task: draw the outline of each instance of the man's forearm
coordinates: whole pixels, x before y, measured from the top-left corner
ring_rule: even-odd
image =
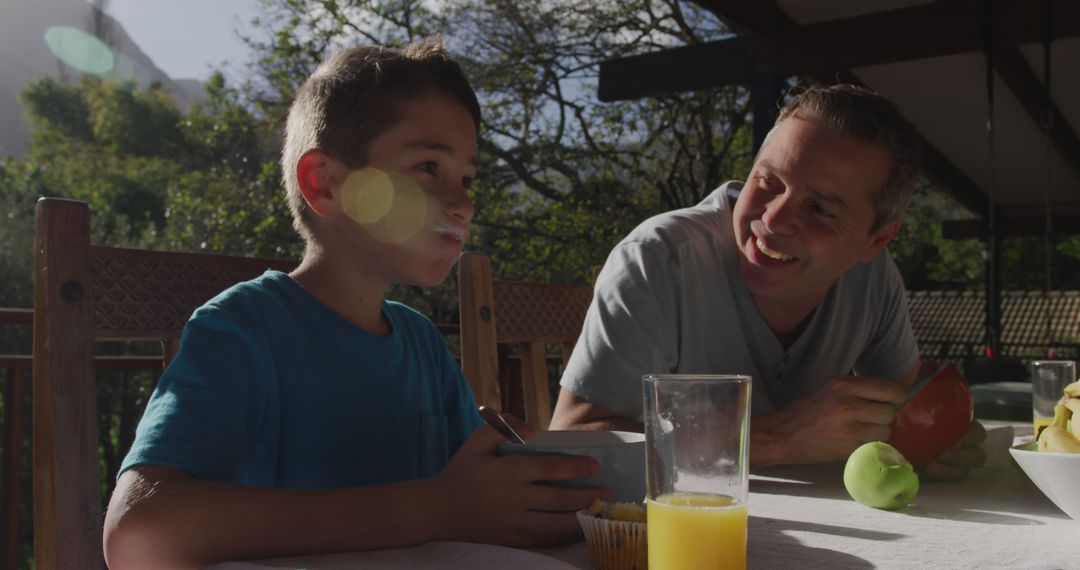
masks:
[[[635,420],[625,418],[608,409],[593,403],[577,395],[566,388],[561,388],[549,429],[558,430],[572,429],[577,430],[643,432],[643,424]]]
[[[620,416],[610,410],[589,402],[564,388],[561,392],[551,424],[551,429],[608,430],[644,432],[643,423]],[[783,425],[785,418],[782,412],[756,416],[751,419],[750,450],[750,468],[761,467],[776,464],[793,462],[785,432],[789,428]]]
[[[790,463],[786,445],[782,438],[772,431],[773,422],[770,414],[755,417],[751,420],[750,451],[750,468],[764,467],[777,464]],[[644,431],[643,423],[616,416],[579,421],[558,426],[552,425],[552,429],[603,430],[628,431],[640,433]]]
[[[759,468],[777,464],[790,463],[783,435],[778,433],[776,429],[778,417],[776,413],[753,416],[750,420],[750,468]]]
[[[557,427],[552,423],[552,429],[569,429],[599,431],[624,431],[642,433],[644,430],[643,423],[616,416],[597,418],[572,422]]]

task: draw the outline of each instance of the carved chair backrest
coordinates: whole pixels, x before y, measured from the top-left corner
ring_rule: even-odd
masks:
[[[36,205],[34,290],[33,413],[33,506],[35,568],[103,568],[102,539],[103,515],[98,450],[98,426],[94,378],[94,342],[100,340],[162,340],[164,364],[175,353],[182,328],[193,310],[232,284],[256,277],[267,269],[291,270],[297,262],[216,255],[164,252],[96,246],[90,244],[90,215],[86,203],[45,197]]]
[[[552,404],[549,389],[546,347],[550,344],[559,345],[562,365],[566,365],[582,328],[585,315],[592,298],[592,286],[528,283],[493,279],[489,256],[478,252],[464,252],[459,261],[460,335],[463,371],[479,404],[502,410],[515,409],[512,395],[520,390],[526,421],[543,429],[547,428],[551,420]],[[517,345],[520,355],[520,375],[510,374],[508,369],[507,347]]]

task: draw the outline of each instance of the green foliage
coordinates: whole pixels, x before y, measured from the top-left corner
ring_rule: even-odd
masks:
[[[180,250],[205,250],[232,254],[271,257],[299,257],[301,242],[291,225],[291,216],[285,204],[281,183],[276,126],[253,112],[241,92],[225,85],[224,78],[216,73],[207,84],[208,99],[194,107],[180,125],[189,152],[181,158],[184,172],[168,186],[168,247]]]
[[[975,217],[924,181],[920,185],[909,207],[901,230],[889,247],[909,290],[985,290],[986,242],[977,239],[949,240],[942,236],[942,223],[949,220],[971,219]],[[1001,250],[1001,290],[1039,291],[1048,288],[1046,262],[1049,253],[1051,269],[1049,289],[1080,289],[1080,236],[1054,236],[1049,252],[1044,236],[1021,236],[1004,239]]]
[[[595,96],[598,61],[673,45],[701,43],[729,33],[716,18],[693,3],[672,0],[583,3],[564,0],[524,3],[505,0],[459,0],[438,3],[415,0],[380,2],[317,0],[262,0],[267,16],[258,22],[270,32],[268,41],[250,41],[258,54],[256,99],[269,122],[281,126],[286,104],[317,63],[336,48],[361,42],[397,46],[439,30],[463,65],[481,99],[484,114],[473,246],[491,253],[496,273],[514,278],[582,282],[622,236],[644,218],[664,210],[695,204],[724,180],[743,176],[750,160],[749,103],[745,89],[730,88],[614,103],[600,103]]]
[[[981,288],[984,269],[984,244],[977,240],[946,240],[942,234],[942,221],[966,218],[972,216],[923,180],[919,186],[908,207],[903,226],[889,246],[890,251],[904,277],[906,288],[913,290],[968,290]]]
[[[137,92],[133,84],[116,85],[105,81],[97,81],[84,91],[84,99],[88,108],[94,142],[119,155],[139,157],[171,157],[181,152],[181,137],[177,127],[180,114],[167,95],[158,89]]]
[[[1043,235],[1017,237],[1006,240],[1002,248],[1003,265],[1006,269],[1002,275],[1003,290],[1042,290],[1048,287],[1052,289],[1073,289],[1080,288],[1080,236],[1053,236],[1050,241],[1050,266],[1049,283],[1047,283],[1047,242]]]
[[[48,77],[37,82],[29,84],[20,95],[20,99],[28,115],[35,137],[54,135],[58,141],[66,138],[85,143],[91,143],[93,136],[88,109],[79,85],[62,85]]]
[[[59,196],[86,201],[91,208],[94,242],[116,245],[185,250],[207,250],[247,255],[288,256],[298,254],[299,242],[281,198],[276,130],[266,121],[253,113],[238,90],[228,87],[219,73],[207,83],[207,98],[184,116],[160,89],[141,90],[130,84],[116,85],[90,76],[66,86],[47,78],[29,85],[21,96],[34,129],[29,156],[8,169],[32,172],[36,195]],[[32,203],[17,215],[19,219],[32,219]]]
[[[34,203],[38,194],[40,171],[25,163],[8,159],[0,162],[0,307],[27,308],[32,307],[33,215]],[[0,327],[0,354],[31,354],[30,327]]]

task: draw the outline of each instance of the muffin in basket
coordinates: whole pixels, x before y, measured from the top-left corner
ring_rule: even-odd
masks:
[[[630,503],[608,503],[597,500],[587,509],[577,512],[577,518],[584,532],[592,565],[598,570],[641,570],[647,568],[648,557],[647,553],[646,514],[642,506]]]

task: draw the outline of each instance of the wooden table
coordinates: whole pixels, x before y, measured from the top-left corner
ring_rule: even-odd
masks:
[[[1013,443],[1013,425],[1024,436],[1031,425],[988,421],[988,463],[962,482],[924,482],[913,504],[895,513],[865,507],[850,499],[842,485],[842,464],[775,467],[753,473],[750,482],[749,568],[914,568],[921,569],[1004,568],[1080,568],[1080,526],[1055,507],[1012,461],[1006,449]],[[414,548],[218,565],[215,570],[249,570],[284,567],[329,570],[361,567],[391,570],[402,568],[513,568],[517,570],[590,568],[584,544],[528,551],[459,543],[435,543]]]

